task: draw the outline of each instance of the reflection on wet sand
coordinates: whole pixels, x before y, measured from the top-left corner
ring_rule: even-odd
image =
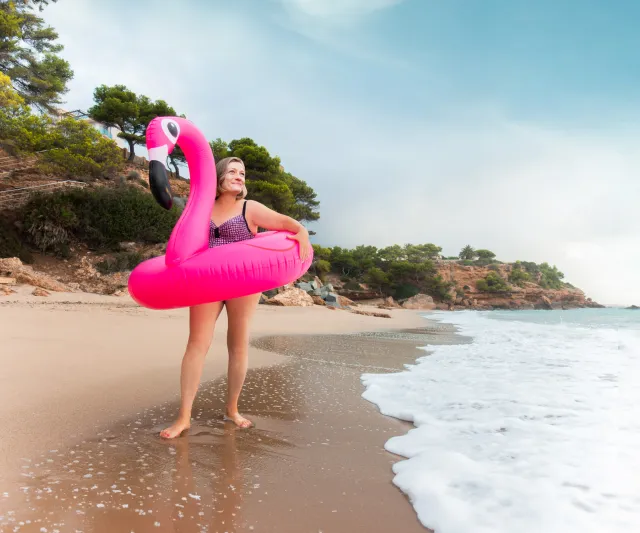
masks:
[[[391,483],[391,466],[398,458],[383,450],[385,440],[406,431],[404,423],[381,416],[373,406],[362,399],[361,373],[399,369],[425,352],[416,349],[416,339],[363,336],[264,337],[253,344],[290,356],[288,363],[249,371],[240,409],[256,423],[256,427],[245,431],[222,419],[226,387],[224,378],[203,385],[196,401],[193,424],[188,434],[173,440],[162,440],[157,433],[173,419],[178,406],[169,404],[142,411],[136,417],[66,449],[53,450],[37,458],[24,458],[19,484],[0,489],[0,527],[1,531],[58,533],[68,532],[219,532],[262,531],[284,533],[314,531],[383,531],[424,532],[407,500]]]
[[[100,533],[119,531],[231,532],[242,531],[242,505],[244,497],[250,497],[260,485],[254,472],[256,463],[292,445],[261,429],[247,431],[239,429],[231,422],[205,418],[205,414],[220,412],[224,403],[216,404],[224,394],[225,383],[221,380],[208,385],[203,391],[199,413],[188,435],[172,440],[158,438],[159,430],[170,417],[166,406],[140,413],[139,417],[65,450],[53,450],[36,460],[24,459],[23,481],[0,501],[0,531],[30,532],[81,531]]]

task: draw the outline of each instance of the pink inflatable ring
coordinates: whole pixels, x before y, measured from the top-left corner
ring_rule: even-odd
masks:
[[[183,212],[171,233],[165,255],[143,261],[131,273],[128,284],[129,291],[134,300],[141,305],[153,309],[168,309],[191,306],[260,293],[295,281],[307,271],[313,259],[312,251],[304,262],[299,257],[299,243],[286,237],[291,232],[273,231],[258,233],[255,239],[209,248],[209,222],[216,195],[217,182],[214,158],[206,138],[190,121],[177,117],[157,117],[150,122],[146,132],[146,139],[149,156],[149,179],[151,191],[157,202],[166,209],[172,208],[172,194],[164,162],[177,143],[186,155],[190,176],[190,194]]]

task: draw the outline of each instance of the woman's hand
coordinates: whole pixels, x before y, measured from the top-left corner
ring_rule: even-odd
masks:
[[[299,245],[299,255],[301,260],[304,261],[309,257],[310,251],[312,247],[309,238],[309,234],[307,230],[303,227],[297,234],[291,235],[287,235],[288,240],[289,239],[298,241]]]

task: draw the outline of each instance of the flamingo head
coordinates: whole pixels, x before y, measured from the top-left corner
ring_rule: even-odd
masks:
[[[173,150],[177,142],[181,131],[179,117],[156,117],[149,124],[146,131],[146,144],[148,152],[149,162],[149,179],[150,189],[156,201],[163,207],[168,210],[172,208],[173,200],[169,180],[165,163],[168,156]]]

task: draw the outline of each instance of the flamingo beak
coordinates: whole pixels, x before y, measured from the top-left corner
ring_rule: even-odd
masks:
[[[149,179],[150,189],[155,200],[166,210],[170,210],[173,204],[173,197],[170,186],[167,170],[161,157],[165,159],[168,152],[168,147],[163,146],[148,150],[150,159],[149,168]]]

